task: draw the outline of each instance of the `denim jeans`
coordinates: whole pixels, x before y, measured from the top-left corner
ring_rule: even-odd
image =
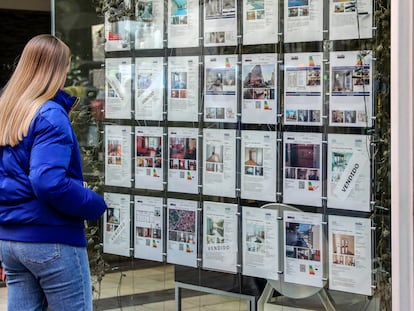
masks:
[[[0,259],[5,270],[8,288],[8,311],[39,311],[54,310],[92,311],[92,291],[88,259],[86,248],[60,244],[38,243],[25,243],[0,240]]]

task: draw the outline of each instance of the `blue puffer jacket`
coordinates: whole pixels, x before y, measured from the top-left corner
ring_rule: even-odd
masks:
[[[32,122],[27,136],[15,147],[0,147],[0,239],[25,242],[62,243],[77,246],[86,246],[86,240],[84,232],[84,220],[94,220],[99,218],[106,209],[106,205],[102,197],[88,188],[84,188],[80,151],[79,146],[68,116],[70,110],[76,101],[76,97],[72,97],[63,91],[59,91],[55,98],[46,102],[39,110]]]

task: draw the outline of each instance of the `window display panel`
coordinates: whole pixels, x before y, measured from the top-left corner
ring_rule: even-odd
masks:
[[[322,214],[312,213],[305,213],[289,211],[284,211],[283,219],[284,223],[284,251],[284,281],[293,283],[319,287],[323,287],[323,242],[322,238],[323,234],[322,225]]]
[[[168,131],[168,191],[191,193],[195,194],[199,192],[198,185],[198,129],[192,128],[169,128]]]
[[[277,106],[278,99],[277,96],[277,54],[244,54],[242,58],[242,123],[264,124],[276,124]]]
[[[352,127],[368,127],[372,126],[372,51],[343,51],[339,52],[331,52],[330,55],[330,90],[329,123],[331,126]]]
[[[222,46],[237,45],[237,0],[206,0],[204,3],[204,46]]]
[[[246,131],[242,131],[241,162],[241,198],[267,201],[272,202],[276,202],[276,132]]]
[[[371,185],[370,170],[371,166],[370,159],[370,140],[369,136],[363,135],[328,134],[328,176],[327,185],[328,191],[327,206],[331,208],[345,209],[368,212],[370,209]]]
[[[159,261],[163,261],[164,227],[164,223],[163,219],[164,211],[162,198],[139,196],[135,196],[134,201],[134,257],[143,259]]]
[[[243,45],[249,45],[273,43],[278,43],[278,14],[279,0],[243,0]]]
[[[322,134],[318,133],[303,133],[283,132],[284,139],[283,158],[284,167],[283,184],[283,203],[316,206],[318,207],[322,205],[322,154],[321,150],[322,146]]]
[[[156,190],[163,190],[164,179],[164,175],[163,129],[162,127],[136,127],[135,130],[135,157],[135,188],[151,189]]]
[[[279,268],[278,261],[279,252],[278,235],[278,211],[276,210],[253,208],[244,206],[242,209],[242,236],[243,258],[243,275],[247,275],[274,280],[279,280],[278,272]]]
[[[135,49],[159,49],[163,48],[164,10],[164,1],[160,0],[135,0],[135,10],[136,22],[134,22],[135,30]]]
[[[198,236],[197,209],[198,203],[194,201],[176,199],[168,198],[167,223],[167,262],[182,265],[196,267],[197,265],[197,251],[198,247],[197,240]]]
[[[329,248],[329,289],[355,293],[366,295],[372,295],[371,242],[371,223],[370,219],[330,215],[328,219],[329,237],[328,236]]]
[[[323,86],[322,53],[287,53],[285,56],[284,79],[284,123],[295,125],[322,125]]]
[[[217,196],[236,197],[236,184],[236,130],[214,129],[203,129],[203,136],[203,194]]]
[[[323,0],[285,0],[284,3],[284,41],[289,42],[323,41],[323,17]]]
[[[198,105],[199,89],[199,56],[190,56],[186,57],[183,56],[179,57],[169,57],[168,60],[168,121],[187,121],[194,122],[198,121],[198,113],[199,109]]]
[[[78,112],[73,110],[80,137],[82,156],[91,188],[105,194],[111,209],[99,225],[106,252],[116,256],[114,267],[124,260],[134,267],[133,294],[140,292],[141,282],[135,282],[137,270],[145,270],[147,265],[162,264],[162,275],[145,274],[149,281],[160,280],[165,290],[167,267],[185,266],[192,276],[177,275],[173,277],[197,286],[223,289],[224,285],[204,277],[208,273],[217,273],[236,280],[243,279],[243,286],[234,285],[237,294],[243,294],[267,279],[275,281],[283,287],[295,286],[301,290],[308,287],[324,288],[337,304],[344,297],[339,294],[366,296],[377,293],[370,287],[378,273],[372,258],[386,254],[363,253],[367,249],[376,250],[377,239],[367,238],[365,219],[378,217],[374,186],[377,182],[370,177],[376,168],[374,158],[383,144],[382,138],[374,139],[386,100],[376,100],[386,86],[382,73],[385,49],[372,40],[372,1],[270,0],[213,1],[174,0],[163,2],[155,0],[104,2],[117,7],[94,19],[89,1],[73,0],[63,8],[78,7],[79,11],[66,16],[80,19],[75,24],[58,21],[57,33],[68,42],[73,52],[69,88],[75,95],[84,94]],[[270,202],[283,203],[297,212],[283,215],[281,210],[260,208]],[[129,217],[124,214],[115,193],[129,198]],[[346,217],[353,220],[332,222],[329,235],[325,221],[331,217]],[[129,234],[114,220],[112,215],[129,223]],[[312,306],[293,298],[295,304],[306,309]],[[287,239],[294,230],[297,239]],[[193,304],[199,307],[203,303],[201,298]],[[387,11],[374,15],[380,19]],[[384,24],[380,21],[375,22],[378,29]],[[342,40],[346,36],[361,40]],[[335,249],[339,240],[340,250]],[[221,310],[223,306],[210,308]]]
[[[372,12],[373,8],[373,0],[329,0],[329,11],[330,31],[329,36],[331,41],[332,40],[357,39],[372,38],[373,29],[372,28],[373,16]]]
[[[194,47],[199,45],[199,29],[200,25],[199,14],[200,7],[198,1],[194,0],[168,0],[167,4],[168,6],[168,33],[167,31],[168,39],[168,48]]]
[[[136,85],[135,96],[135,120],[163,120],[163,106],[164,84],[164,72],[163,57],[148,57],[144,58],[135,58],[135,77]]]
[[[130,197],[129,195],[113,193],[105,193],[104,196],[105,202],[107,203],[108,207],[104,215],[104,235],[103,248],[104,252],[124,256],[130,256],[130,246],[131,242],[130,237],[130,223],[131,219],[130,212]]]
[[[132,67],[130,58],[105,58],[105,117],[112,119],[131,119],[131,87],[132,75],[131,71]]]
[[[121,20],[111,20],[108,12],[105,15],[105,51],[111,52],[112,51],[121,51],[130,50],[131,46],[130,37],[131,30],[132,24],[131,26],[131,21],[124,17],[121,18]]]
[[[131,174],[131,154],[132,150],[131,139],[131,127],[129,126],[105,125],[105,132],[105,185],[125,187],[132,187]]]
[[[237,205],[235,204],[218,203],[205,201],[203,204],[203,268],[233,273],[237,273],[238,243],[238,226]]]
[[[237,77],[238,73],[237,68],[237,63],[238,59],[237,55],[215,55],[213,56],[204,56],[205,67],[204,104],[204,121],[209,122],[229,122],[233,123],[237,122]]]

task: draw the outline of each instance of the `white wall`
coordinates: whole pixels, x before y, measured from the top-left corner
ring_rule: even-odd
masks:
[[[51,0],[1,0],[0,3],[0,9],[10,9],[19,10],[40,11],[50,11],[51,9]]]
[[[391,124],[391,173],[392,195],[391,217],[392,259],[392,310],[414,310],[414,243],[414,209],[413,205],[414,169],[414,138],[413,127],[414,76],[414,5],[412,0],[406,1],[391,1],[392,5],[391,14]]]

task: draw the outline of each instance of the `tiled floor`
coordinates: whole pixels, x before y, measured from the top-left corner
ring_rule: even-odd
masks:
[[[176,310],[176,303],[174,300],[174,268],[170,265],[163,265],[159,267],[111,273],[105,275],[100,287],[100,294],[95,291],[94,296],[95,303],[99,306],[96,310],[121,311],[172,311]],[[191,292],[195,294],[187,298],[183,298],[181,305],[183,311],[238,311],[247,309],[246,301],[219,295],[202,294],[195,292]],[[7,310],[7,287],[0,287],[0,310]],[[169,300],[164,301],[163,297],[153,297],[162,295]],[[98,289],[99,285],[95,283],[95,287]],[[140,305],[133,305],[136,301]]]

